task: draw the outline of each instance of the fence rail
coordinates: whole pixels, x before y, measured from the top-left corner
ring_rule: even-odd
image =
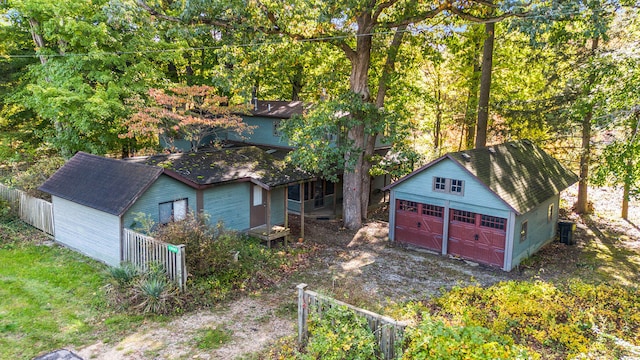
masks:
[[[141,234],[129,229],[123,229],[122,261],[131,263],[142,270],[148,270],[151,263],[158,263],[162,265],[170,279],[176,282],[182,291],[186,283],[187,275],[185,257],[185,245],[174,245],[162,242],[148,236]]]
[[[312,291],[306,290],[307,284],[300,284],[297,286],[298,292],[298,341],[302,344],[307,340],[308,332],[308,325],[309,309],[316,311],[319,315],[335,306],[345,306],[355,312],[356,315],[364,317],[367,321],[370,328],[375,336],[383,359],[388,360],[395,359],[397,346],[401,340],[407,325],[404,323],[382,315],[371,312],[317,293]]]
[[[0,183],[0,197],[8,202],[12,207],[17,208],[19,218],[23,221],[31,225],[52,236],[55,235],[53,207],[51,203],[41,199],[33,197],[20,190],[7,187]]]

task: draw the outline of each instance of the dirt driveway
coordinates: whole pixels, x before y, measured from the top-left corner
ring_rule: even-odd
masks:
[[[604,212],[585,219],[564,213],[579,223],[575,236],[579,243],[575,246],[553,243],[546,247],[526,265],[507,273],[500,270],[419,250],[396,246],[388,242],[387,222],[373,221],[357,232],[341,229],[339,221],[306,221],[306,242],[294,245],[314,248],[313,255],[305,268],[266,292],[246,296],[212,310],[185,315],[165,324],[147,324],[116,344],[98,343],[75,351],[86,359],[175,359],[182,358],[205,359],[227,359],[246,358],[267,346],[277,338],[295,334],[296,284],[307,283],[310,289],[333,294],[353,304],[366,306],[375,311],[390,302],[400,303],[409,300],[424,300],[456,285],[462,286],[471,284],[488,285],[505,280],[520,280],[541,279],[555,281],[577,276],[583,277],[606,273],[607,266],[624,258],[624,263],[617,265],[617,276],[627,277],[621,282],[640,282],[640,247],[638,243],[640,232],[633,222],[612,221],[609,213],[617,208],[609,193],[594,194]],[[196,347],[194,339],[200,331],[216,327],[228,330],[232,335],[232,339],[217,350],[202,351]],[[610,261],[601,261],[603,254],[612,254],[611,249],[617,249],[618,256]],[[296,224],[298,220],[292,219],[291,224]]]

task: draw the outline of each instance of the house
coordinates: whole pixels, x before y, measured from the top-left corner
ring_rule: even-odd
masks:
[[[284,162],[272,154],[255,147],[237,148],[119,160],[79,152],[41,186],[39,189],[52,195],[56,241],[113,266],[119,265],[121,258],[122,229],[134,226],[139,212],[148,215],[155,223],[162,224],[182,219],[191,211],[208,213],[212,222],[222,221],[227,228],[242,231],[265,228],[269,237],[274,225],[286,225],[287,200],[286,195],[289,184],[307,181],[313,178],[301,172],[285,166]]]
[[[251,108],[249,114],[241,114],[244,122],[253,128],[252,133],[241,136],[232,132],[226,133],[223,138],[226,143],[247,146],[256,146],[268,149],[277,149],[290,152],[294,148],[280,131],[280,124],[297,115],[302,115],[309,106],[301,101],[272,101],[258,100],[254,98],[250,104]],[[339,210],[339,205],[342,200],[342,186],[339,182],[335,183],[321,178],[318,178],[305,183],[289,185],[288,194],[288,208],[291,213],[300,214],[303,208],[306,215],[320,218],[333,217]],[[390,182],[388,176],[377,176],[372,179],[371,192],[379,191]],[[391,147],[378,139],[376,146],[376,154],[384,156]],[[179,150],[187,151],[191,146],[185,142],[182,146],[178,146]],[[203,144],[209,143],[213,139],[204,139]],[[175,143],[180,145],[180,140]],[[332,136],[336,139],[335,135],[328,134]]]
[[[441,254],[447,254],[493,266],[509,271],[555,237],[557,224],[560,192],[576,182],[577,176],[565,168],[555,159],[526,139],[490,147],[447,154],[427,164],[385,188],[390,191],[389,237],[393,241],[425,248]]]

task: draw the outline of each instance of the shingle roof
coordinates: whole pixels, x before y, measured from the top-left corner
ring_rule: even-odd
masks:
[[[578,177],[572,172],[568,170],[554,158],[529,141],[525,140],[501,144],[491,147],[450,153],[415,171],[387,188],[390,188],[429,167],[447,158],[454,161],[469,172],[519,214],[524,214],[578,181]]]
[[[137,199],[163,172],[161,168],[117,160],[89,154],[80,151],[47,180],[39,189],[52,195],[105,212],[118,216],[124,213]]]
[[[288,119],[295,115],[301,115],[304,110],[304,103],[301,101],[270,101],[258,100],[257,105],[253,103],[251,105],[251,113],[253,116],[257,116],[275,118]]]
[[[285,163],[283,159],[284,155],[275,150],[266,151],[254,146],[216,149],[203,151],[151,156],[146,158],[130,159],[130,161],[137,161],[149,165],[159,166],[167,170],[165,173],[178,179],[182,178],[187,180],[197,187],[203,187],[228,182],[247,180],[256,182],[268,188],[294,183],[314,178],[314,177]]]

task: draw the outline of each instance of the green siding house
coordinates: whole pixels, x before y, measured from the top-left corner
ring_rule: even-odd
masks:
[[[122,258],[122,233],[124,228],[130,228],[135,225],[137,214],[143,213],[149,216],[158,224],[183,219],[190,210],[210,214],[211,223],[222,221],[227,228],[240,231],[285,224],[286,192],[290,184],[307,181],[311,178],[303,173],[287,167],[281,159],[256,147],[236,148],[118,160],[79,152],[43,184],[39,189],[52,195],[56,241],[87,255],[113,266],[119,265]]]
[[[390,210],[389,235],[391,240],[428,249],[444,255],[448,254],[493,266],[509,271],[523,260],[554,239],[558,220],[559,193],[579,180],[577,176],[565,168],[555,159],[526,139],[486,148],[450,153],[435,160],[385,188],[390,191]]]

